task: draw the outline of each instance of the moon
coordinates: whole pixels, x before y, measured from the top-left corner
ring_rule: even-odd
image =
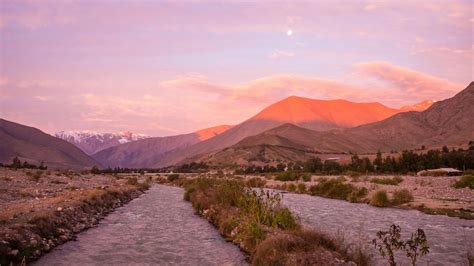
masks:
[[[291,36],[293,33],[294,32],[290,29],[288,29],[287,34],[289,36]]]

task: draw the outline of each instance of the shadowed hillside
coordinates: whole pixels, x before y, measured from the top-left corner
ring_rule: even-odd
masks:
[[[96,165],[99,166],[100,164],[92,158],[87,155],[78,148],[68,142],[52,136],[41,131],[35,128],[22,125],[2,119],[0,119],[0,162],[9,163],[14,157],[18,157],[22,161],[28,161],[29,163],[38,164],[43,161],[46,166],[61,168],[71,168],[80,169]]]

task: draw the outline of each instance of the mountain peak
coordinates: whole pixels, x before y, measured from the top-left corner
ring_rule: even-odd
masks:
[[[339,99],[333,100],[320,100],[294,96],[290,96],[266,108],[250,119],[253,120],[266,120],[297,124],[306,123],[312,123],[316,122],[335,125],[335,127],[351,127],[384,119],[399,112],[398,110],[387,107],[379,103],[357,103]]]
[[[226,131],[232,127],[233,126],[227,125],[221,125],[217,126],[208,128],[202,129],[196,132],[198,135],[200,141],[203,141],[218,135]]]

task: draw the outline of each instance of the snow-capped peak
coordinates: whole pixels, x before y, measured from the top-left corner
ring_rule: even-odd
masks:
[[[150,136],[143,134],[126,131],[115,133],[101,133],[93,131],[87,130],[75,131],[77,130],[69,130],[67,131],[61,131],[54,134],[54,136],[60,138],[69,142],[75,145],[80,148],[88,154],[92,154],[103,149],[122,144],[142,139],[149,138]]]

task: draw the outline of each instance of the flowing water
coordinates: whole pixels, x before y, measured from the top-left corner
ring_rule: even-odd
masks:
[[[300,218],[302,223],[334,235],[337,231],[354,243],[361,242],[370,243],[379,230],[387,230],[391,224],[401,225],[403,239],[409,238],[411,233],[420,228],[425,231],[431,251],[428,255],[419,260],[420,265],[468,265],[467,256],[468,250],[474,251],[474,221],[437,215],[428,215],[415,210],[405,210],[390,208],[378,208],[365,204],[357,204],[307,195],[290,193],[285,193],[283,197],[283,203],[287,206]],[[384,262],[378,255],[374,253],[375,262],[380,265]],[[402,260],[403,264],[408,264],[408,261],[403,261],[404,258],[399,256],[398,260]],[[369,249],[375,253],[374,248],[369,244]]]
[[[152,265],[168,265],[172,264],[187,265],[242,265],[247,264],[243,255],[237,247],[221,238],[217,230],[205,220],[194,214],[192,206],[183,200],[183,189],[159,185],[155,185],[145,194],[110,214],[96,227],[79,234],[77,240],[62,245],[40,259],[36,265],[101,265],[105,264]],[[284,193],[283,201],[301,220],[306,225],[333,234],[340,232],[351,242],[362,242],[368,245],[378,230],[387,230],[392,222],[401,226],[403,238],[407,237],[419,227],[426,232],[431,252],[420,260],[421,265],[467,265],[466,253],[474,243],[474,221],[448,217],[427,215],[415,210],[404,210],[389,208],[377,208],[364,204],[358,204],[300,194]],[[384,264],[376,253],[374,259],[377,264]],[[375,252],[373,247],[369,246],[370,252]],[[408,264],[406,260],[402,264]]]
[[[36,264],[41,265],[156,265],[246,265],[245,257],[236,246],[225,241],[219,234],[217,230],[205,220],[196,215],[191,205],[183,200],[183,189],[169,186],[155,185],[145,194],[122,207],[117,209],[100,222],[98,226],[83,232],[78,235],[77,241],[68,242],[56,248],[50,253],[42,257]]]

